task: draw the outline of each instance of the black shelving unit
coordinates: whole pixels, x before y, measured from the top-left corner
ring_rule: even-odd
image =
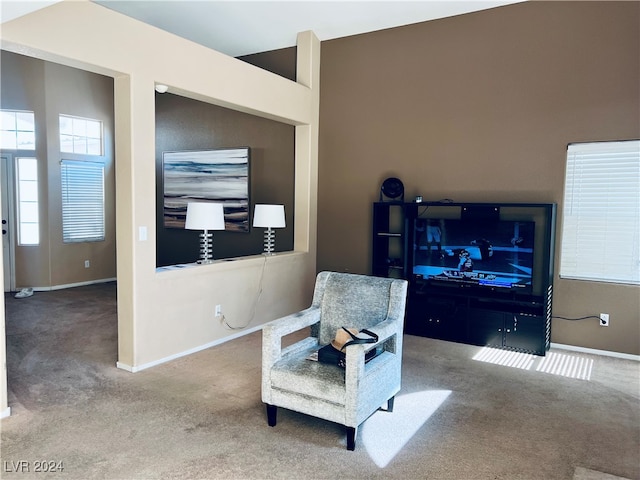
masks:
[[[373,253],[372,272],[375,276],[398,278],[406,278],[408,270],[407,243],[409,236],[407,220],[405,213],[405,202],[377,202],[373,211],[373,242],[372,249]]]
[[[405,332],[410,334],[535,354],[544,356],[550,345],[551,313],[553,289],[556,204],[532,203],[450,203],[431,202],[415,203],[393,202],[376,202],[373,206],[372,274],[378,276],[406,278],[409,284]],[[427,281],[413,274],[415,233],[414,228],[416,218],[425,219],[443,217],[454,219],[502,219],[535,222],[534,271],[532,288],[524,293],[505,288],[476,287],[465,284],[443,284]]]

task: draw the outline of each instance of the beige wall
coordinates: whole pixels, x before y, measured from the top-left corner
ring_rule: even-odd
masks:
[[[116,277],[115,175],[114,149],[113,100],[114,91],[112,78],[82,71],[46,61],[45,68],[46,110],[48,129],[47,141],[48,189],[47,205],[49,232],[49,248],[51,253],[50,270],[50,284],[53,286],[87,282],[103,279],[112,279]],[[105,171],[105,240],[100,242],[64,243],[61,224],[62,208],[60,161],[87,158],[79,155],[60,154],[58,120],[59,113],[101,120],[103,123],[104,151],[102,156],[95,158],[104,162]],[[90,260],[90,267],[85,269],[84,260]]]
[[[65,1],[2,25],[2,48],[115,77],[115,131],[119,366],[134,371],[187,352],[213,344],[238,333],[227,330],[213,315],[215,304],[222,304],[227,321],[234,325],[248,325],[247,329],[259,328],[262,323],[306,306],[310,300],[316,268],[317,140],[318,122],[319,42],[311,32],[299,35],[296,83],[138,22],[90,2]],[[156,272],[156,250],[153,240],[141,241],[138,236],[139,227],[147,227],[149,240],[156,237],[155,127],[154,82],[168,84],[172,93],[295,125],[295,203],[294,252],[279,254],[265,262],[262,256],[246,257],[183,270]],[[251,298],[257,298],[258,284],[264,267],[263,292],[253,318]],[[93,40],[79,43],[79,37]]]
[[[392,175],[403,180],[408,200],[419,194],[431,202],[445,198],[471,202],[558,202],[561,220],[566,146],[572,142],[630,139],[640,137],[640,4],[636,2],[527,2],[481,12],[325,42],[322,46],[318,236],[318,269],[370,272],[371,240],[371,202],[377,201],[381,182]],[[612,326],[602,329],[595,319],[577,322],[553,320],[552,342],[631,354],[640,354],[640,289],[636,287],[559,279],[556,272],[553,315],[577,317],[610,313]]]
[[[9,151],[11,155],[37,158],[39,179],[38,190],[40,229],[40,246],[17,246],[17,235],[13,235],[11,239],[14,247],[15,281],[16,288],[49,286],[50,270],[49,234],[48,223],[49,217],[47,208],[48,188],[46,180],[48,174],[47,157],[47,141],[40,141],[47,138],[48,127],[46,119],[45,63],[3,51],[0,59],[1,65],[0,97],[2,109],[28,110],[34,112],[35,126],[38,136],[35,151]],[[8,165],[8,177],[16,175],[12,165]]]
[[[39,201],[41,238],[39,246],[25,246],[15,245],[16,288],[29,287],[44,289],[115,278],[116,274],[115,255],[115,174],[113,154],[113,78],[107,77],[9,52],[1,51],[2,87],[0,102],[2,108],[34,111],[36,120],[37,148],[36,152],[21,152],[25,155],[37,157],[39,167]],[[59,114],[64,114],[96,119],[103,122],[104,142],[105,149],[102,156],[90,159],[105,162],[105,241],[63,244],[61,219],[62,215],[60,163],[62,159],[85,159],[86,156],[59,153]],[[90,268],[84,268],[84,260],[90,260]]]

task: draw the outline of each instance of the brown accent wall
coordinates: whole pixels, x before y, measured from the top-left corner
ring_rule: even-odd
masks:
[[[239,59],[255,66],[259,67],[293,81],[296,81],[296,69],[297,63],[296,59],[297,51],[296,47],[286,48],[237,57]]]
[[[559,233],[567,143],[640,138],[640,4],[636,2],[527,2],[480,12],[324,42],[322,46],[319,163],[318,269],[370,273],[371,239],[371,203],[377,200],[383,179],[397,175],[404,183],[407,200],[421,194],[425,200],[449,199],[473,202],[554,202],[559,204]],[[638,287],[563,280],[556,275],[553,315],[573,317],[611,313],[611,327],[598,327],[597,320],[575,321],[553,320],[552,342],[640,355],[640,291]]]

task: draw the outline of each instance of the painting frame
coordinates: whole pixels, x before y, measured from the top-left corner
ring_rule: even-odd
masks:
[[[250,155],[251,151],[249,147],[233,147],[202,150],[163,151],[162,165],[163,169],[163,224],[166,229],[184,229],[185,225],[187,205],[190,202],[201,202],[222,203],[224,207],[226,231],[246,233],[250,231],[249,213],[250,201]]]

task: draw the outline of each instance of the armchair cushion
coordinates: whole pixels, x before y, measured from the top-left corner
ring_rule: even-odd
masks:
[[[346,402],[345,375],[345,370],[336,366],[309,360],[307,358],[315,349],[309,349],[281,360],[273,366],[271,374],[271,383],[273,388],[313,397],[344,406]],[[366,375],[376,375],[377,381],[384,382],[380,375],[384,365],[389,363],[394,355],[388,352],[383,352],[365,365]]]
[[[313,350],[301,354],[293,355],[278,362],[273,367],[271,376],[272,388],[294,392],[298,394],[315,397],[327,401],[343,405],[345,404],[345,390],[344,385],[345,379],[344,370],[337,367],[306,359]]]

